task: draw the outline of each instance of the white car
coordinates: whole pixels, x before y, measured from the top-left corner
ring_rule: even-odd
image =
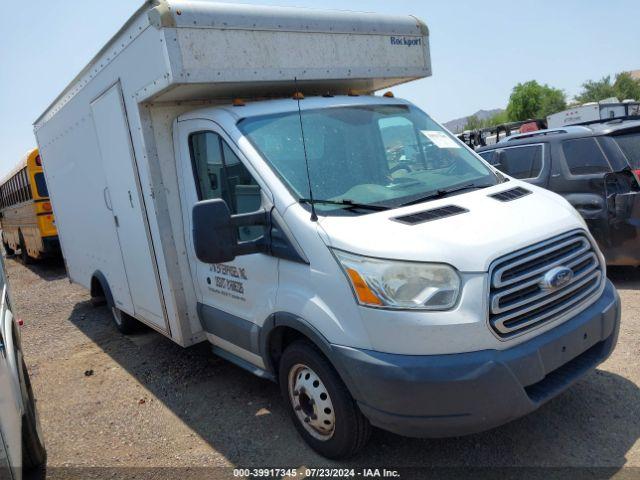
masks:
[[[0,304],[0,479],[18,480],[22,478],[22,472],[34,469],[46,461],[46,452],[28,372],[22,354],[18,321],[12,314],[10,296],[5,271],[4,259],[0,255],[0,288],[2,292]]]

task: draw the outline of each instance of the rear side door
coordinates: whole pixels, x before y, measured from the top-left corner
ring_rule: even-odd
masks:
[[[638,183],[638,176],[640,172],[640,130],[636,128],[622,131],[611,136],[603,136],[598,139],[605,152],[614,171],[605,175],[604,182],[609,221],[609,244],[607,252],[609,262],[613,264],[632,265],[640,265],[640,187]]]
[[[604,181],[605,175],[614,171],[600,144],[595,137],[583,137],[566,139],[552,143],[551,153],[553,160],[551,177],[549,188],[553,191],[563,196],[580,213],[587,223],[589,229],[605,254],[610,247],[609,218]]]
[[[106,207],[112,211],[122,258],[113,261],[123,261],[126,278],[120,279],[120,283],[128,286],[133,304],[133,311],[128,311],[125,305],[119,307],[128,313],[143,319],[164,332],[168,332],[160,291],[159,277],[155,264],[143,201],[140,191],[135,158],[120,84],[118,82],[91,103],[92,116],[96,131],[107,187],[104,192]]]

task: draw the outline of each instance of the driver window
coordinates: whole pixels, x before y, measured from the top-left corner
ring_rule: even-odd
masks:
[[[239,158],[222,138],[214,132],[207,131],[190,134],[189,145],[199,200],[222,198],[227,204],[232,214],[248,213],[259,210],[261,206],[261,195],[259,186]],[[239,232],[240,241],[244,241],[256,239],[263,234],[263,227],[240,227]]]

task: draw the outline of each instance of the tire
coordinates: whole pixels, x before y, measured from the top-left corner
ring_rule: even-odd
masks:
[[[115,325],[118,330],[123,334],[129,334],[137,332],[140,328],[140,322],[130,315],[117,308],[111,301],[106,304],[110,311]]]
[[[290,415],[298,432],[312,449],[329,459],[343,459],[354,456],[364,447],[370,435],[371,426],[359,409],[355,401],[331,364],[315,345],[305,340],[297,340],[287,347],[281,358],[279,368],[279,381],[281,392],[288,407]]]
[[[7,256],[12,256],[16,253],[15,252],[9,245],[9,244],[3,241],[3,247]]]
[[[28,253],[22,232],[20,230],[19,235],[19,240],[21,253],[21,257],[23,264],[27,265],[32,263],[32,260]]]
[[[19,370],[21,391],[24,408],[22,420],[22,446],[23,468],[28,471],[33,470],[45,464],[47,456],[32,388],[27,368],[20,350],[17,355]]]

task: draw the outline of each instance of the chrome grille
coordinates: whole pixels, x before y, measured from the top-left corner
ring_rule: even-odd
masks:
[[[603,272],[597,255],[591,243],[583,232],[574,231],[528,247],[501,258],[494,262],[490,270],[491,281],[489,319],[492,328],[502,337],[513,336],[572,311],[584,303],[598,292],[603,280]],[[546,273],[557,267],[568,267],[573,273],[572,278],[564,285],[552,289],[542,283]]]

